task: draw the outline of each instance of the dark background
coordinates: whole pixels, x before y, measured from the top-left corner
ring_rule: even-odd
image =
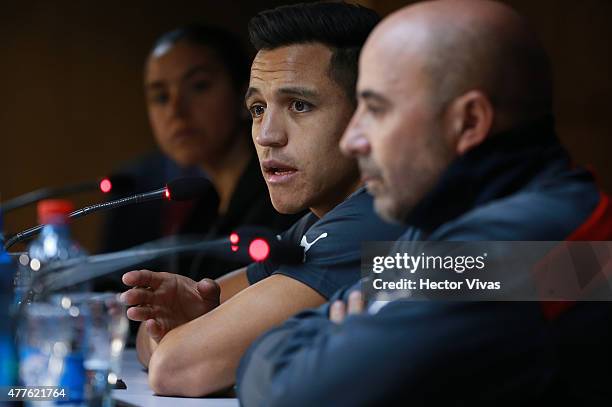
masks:
[[[0,104],[1,141],[0,178],[0,200],[5,200],[39,187],[61,185],[95,178],[108,173],[121,162],[152,148],[154,144],[147,122],[142,87],[142,71],[144,60],[153,42],[158,35],[178,25],[194,21],[202,21],[226,27],[246,39],[247,20],[258,11],[291,1],[161,1],[157,0],[107,1],[37,1],[3,3],[0,20],[2,96]],[[608,122],[612,116],[612,83],[609,78],[612,67],[610,40],[612,36],[612,0],[506,0],[534,24],[553,62],[556,89],[555,110],[560,136],[578,163],[591,165],[605,190],[612,191],[612,140]],[[96,250],[101,215],[76,220],[73,226],[76,239],[92,252]],[[35,223],[35,208],[27,208],[5,215],[5,230],[14,233]],[[393,0],[360,1],[384,15],[410,2]],[[77,195],[74,200],[77,207],[101,200],[100,194]]]

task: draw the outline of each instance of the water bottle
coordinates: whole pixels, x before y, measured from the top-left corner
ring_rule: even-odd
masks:
[[[73,210],[72,204],[65,200],[43,200],[38,203],[38,213],[39,223],[45,225],[39,235],[28,247],[27,254],[28,260],[21,262],[27,264],[19,270],[24,273],[20,276],[18,286],[24,291],[23,287],[28,286],[37,273],[43,272],[55,262],[68,260],[87,256],[81,247],[72,240],[70,235],[68,214]],[[65,356],[63,372],[58,383],[59,387],[67,389],[70,395],[69,399],[56,404],[73,405],[81,405],[84,399],[85,373],[83,363],[84,357],[83,350],[78,343],[73,343],[70,352]],[[81,292],[89,290],[89,284],[81,283],[70,288],[65,292]],[[45,300],[29,292],[27,298],[32,301]]]
[[[36,239],[28,246],[27,253],[19,257],[20,266],[14,280],[14,306],[18,307],[22,302],[30,303],[36,299],[31,289],[32,280],[47,267],[56,261],[61,261],[85,256],[84,252],[76,243],[71,240],[68,222],[68,215],[73,209],[72,203],[65,200],[43,200],[38,203],[38,223],[45,225]],[[80,286],[76,290],[86,290],[87,286]]]
[[[28,304],[32,302],[33,297],[33,293],[31,290],[31,284],[32,272],[29,266],[29,258],[27,253],[22,253],[19,257],[19,264],[13,279],[13,285],[12,308],[13,312],[18,312],[22,302]]]
[[[38,207],[38,213],[39,223],[45,225],[37,238],[28,246],[29,268],[30,272],[34,275],[57,261],[62,261],[87,256],[82,248],[71,239],[69,227],[69,220],[68,215],[73,210],[73,206],[69,201],[63,200],[44,200],[39,202]],[[86,284],[81,284],[71,288],[70,291],[87,291],[90,287]]]

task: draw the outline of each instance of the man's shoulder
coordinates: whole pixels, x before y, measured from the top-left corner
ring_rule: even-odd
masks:
[[[392,224],[388,223],[383,220],[374,212],[373,199],[364,188],[360,188],[345,200],[334,208],[324,216],[309,227],[305,234],[306,235],[316,234],[318,237],[322,233],[335,234],[339,236],[351,237],[351,240],[394,240],[404,231],[406,227],[402,225]]]
[[[583,224],[596,208],[600,198],[599,190],[594,182],[578,170],[565,176],[538,183],[509,196],[475,208],[456,219],[439,227],[430,237],[435,240],[564,240]]]
[[[274,273],[282,274],[298,280],[312,288],[328,299],[340,288],[358,280],[360,274],[361,244],[365,241],[392,241],[398,238],[404,230],[406,226],[387,224],[374,213],[372,199],[364,190],[359,190],[320,219],[313,214],[306,215],[284,234],[283,238],[298,244],[304,248],[304,261],[298,265],[284,265],[267,262],[250,265],[247,270],[248,280],[252,284]]]
[[[341,216],[351,213],[371,212],[373,207],[373,197],[367,192],[366,188],[362,186],[355,191],[344,200],[322,217],[321,220],[324,220]]]
[[[379,223],[386,223],[376,215],[374,211],[372,195],[368,194],[364,187],[361,187],[312,225],[314,227],[320,227],[326,225],[341,225],[349,223],[360,223],[364,222]]]
[[[303,235],[299,237],[299,243],[308,254],[305,258],[321,260],[329,258],[338,261],[342,259],[351,257],[360,258],[361,243],[365,241],[392,241],[397,239],[405,230],[407,226],[387,223],[374,212],[373,199],[363,188],[356,192],[305,230]]]
[[[363,241],[394,241],[406,230],[406,226],[388,223],[383,220],[374,212],[373,199],[364,188],[360,188],[341,203],[319,219],[314,214],[310,213],[304,216],[283,234],[283,238],[300,245],[308,252],[307,259],[324,259],[331,258],[335,259],[356,256],[359,252]]]
[[[293,224],[289,229],[282,233],[283,239],[298,243],[302,237],[310,227],[318,221],[318,219],[312,212],[308,212]]]

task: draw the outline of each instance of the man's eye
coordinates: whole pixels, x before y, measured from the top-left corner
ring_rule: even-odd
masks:
[[[298,100],[296,100],[291,102],[291,104],[290,109],[296,112],[300,113],[307,112],[311,110],[312,110],[312,105],[309,103],[304,101]]]
[[[250,113],[253,118],[257,118],[261,116],[265,112],[265,108],[261,105],[254,105],[249,108]]]
[[[366,110],[374,115],[379,115],[383,113],[384,109],[378,106],[371,104],[366,104],[365,106]]]

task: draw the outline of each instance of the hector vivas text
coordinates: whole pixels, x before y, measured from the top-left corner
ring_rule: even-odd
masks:
[[[377,277],[372,280],[372,285],[375,290],[405,290],[418,291],[441,290],[498,290],[502,287],[500,281],[486,281],[475,276],[475,272],[482,274],[486,267],[487,252],[477,256],[465,256],[449,255],[445,256],[420,254],[415,256],[407,253],[397,253],[393,255],[372,257],[372,271]],[[393,270],[392,275],[382,273]],[[449,276],[449,272],[454,274]],[[470,274],[464,276],[466,272]]]

